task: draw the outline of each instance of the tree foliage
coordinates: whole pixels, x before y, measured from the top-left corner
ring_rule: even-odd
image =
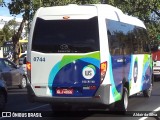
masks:
[[[23,19],[25,20],[29,20],[30,10],[30,0],[12,0],[10,1],[12,2],[8,3],[8,7],[11,15],[17,15],[22,14]]]
[[[11,40],[11,39],[15,32],[17,32],[17,30],[18,24],[15,20],[16,19],[11,20],[7,23],[6,23],[2,29],[2,30],[4,34],[4,40],[6,41]]]
[[[1,47],[4,40],[4,33],[1,29],[0,32],[0,45]]]
[[[18,24],[15,20],[14,18],[13,20],[11,20],[6,23],[5,23],[4,27],[0,30],[0,43],[1,47],[4,41],[8,41],[12,39],[12,35],[13,36],[16,31],[17,33],[17,30]]]
[[[152,47],[160,45],[160,22],[155,22],[153,21],[147,24],[147,26],[148,32],[150,36],[151,41],[151,45],[154,46]]]

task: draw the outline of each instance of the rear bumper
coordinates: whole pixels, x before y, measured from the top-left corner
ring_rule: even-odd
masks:
[[[153,69],[153,75],[157,77],[160,77],[160,66],[158,69],[154,68]]]
[[[97,91],[96,96],[90,97],[63,97],[47,96],[48,97],[44,96],[36,96],[31,86],[28,83],[27,88],[27,90],[30,103],[31,102],[39,102],[51,104],[63,104],[61,103],[66,104],[64,103],[69,104],[83,104],[87,105],[92,104],[96,105],[97,104],[102,104],[107,105],[109,104],[109,100],[110,86],[111,85],[103,86]]]
[[[153,74],[157,76],[159,75],[160,77],[160,66],[153,66]]]

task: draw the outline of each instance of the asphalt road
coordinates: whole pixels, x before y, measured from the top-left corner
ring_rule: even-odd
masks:
[[[62,119],[64,120],[68,119],[69,120],[98,120],[96,119],[104,120],[108,119],[117,120],[156,120],[160,119],[160,109],[160,81],[156,81],[158,82],[154,82],[153,90],[152,92],[152,96],[149,98],[144,98],[143,95],[133,96],[129,98],[129,103],[128,112],[124,115],[111,114],[106,111],[96,110],[89,110],[89,112],[86,112],[72,113],[66,116],[66,114],[62,113],[58,113],[58,116],[53,116],[51,110],[50,106],[48,104],[36,103],[29,103],[28,99],[27,98],[27,94],[26,89],[18,89],[18,87],[13,87],[8,90],[8,104],[7,102],[5,111],[10,112],[21,113],[27,114],[28,117],[28,112],[35,113],[39,112],[43,114],[42,115],[42,118],[34,118],[34,120],[48,119],[52,119],[54,118],[44,118],[44,114],[46,116],[51,116],[55,118],[53,119],[56,120]],[[8,118],[10,117],[4,118],[6,117],[1,117],[0,119],[5,120],[12,119],[10,120],[16,119],[21,119],[19,120],[23,119],[20,117]],[[147,115],[148,111],[151,113],[149,114],[153,116],[151,117],[143,117],[140,115]],[[157,118],[156,115],[159,115]],[[41,115],[41,114],[37,114],[37,115]]]

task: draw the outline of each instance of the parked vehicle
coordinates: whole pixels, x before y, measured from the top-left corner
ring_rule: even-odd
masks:
[[[158,49],[157,49],[153,51],[152,52],[153,66],[153,72],[154,80],[156,80],[160,79],[160,47],[159,45]]]
[[[3,111],[5,108],[7,101],[7,94],[8,96],[7,89],[6,82],[4,81],[2,76],[0,72],[0,111]]]
[[[0,58],[0,71],[2,75],[2,77],[3,77],[5,81],[7,86],[19,86],[19,88],[26,88],[27,78],[25,73],[24,70],[17,65],[12,62],[6,58]]]

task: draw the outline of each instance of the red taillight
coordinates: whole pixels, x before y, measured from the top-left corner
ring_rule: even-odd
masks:
[[[31,82],[31,63],[27,61],[26,65],[27,69],[27,75],[30,82]]]
[[[31,63],[29,62],[27,62],[26,66],[27,64],[27,71],[30,70],[31,70]]]
[[[105,77],[107,69],[107,62],[103,62],[102,64],[101,62],[100,68],[101,72],[100,70],[101,74],[101,83],[102,83]]]

